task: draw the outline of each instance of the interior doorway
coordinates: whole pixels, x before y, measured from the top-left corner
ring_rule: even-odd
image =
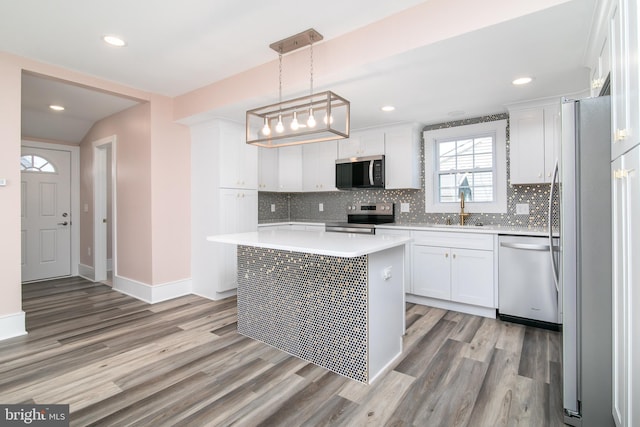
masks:
[[[117,274],[117,252],[116,231],[117,227],[116,190],[115,180],[116,176],[116,135],[93,142],[94,188],[94,216],[93,220],[94,226],[94,251],[93,255],[94,269],[94,280],[112,286],[114,278]]]

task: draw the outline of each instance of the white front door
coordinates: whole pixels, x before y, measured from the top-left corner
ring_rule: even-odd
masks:
[[[22,201],[21,205],[22,273],[22,281],[25,282],[71,275],[71,219],[70,215],[71,155],[70,151],[27,147],[23,146],[21,161],[21,187]]]

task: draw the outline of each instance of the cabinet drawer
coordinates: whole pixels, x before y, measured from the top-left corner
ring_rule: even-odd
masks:
[[[426,231],[412,231],[411,234],[414,240],[414,245],[422,245],[437,246],[453,248],[459,248],[485,250],[493,250],[494,246],[494,236],[489,234],[483,234],[467,232],[448,232]]]

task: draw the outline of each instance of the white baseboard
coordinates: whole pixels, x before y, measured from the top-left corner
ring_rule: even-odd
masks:
[[[193,291],[191,293],[194,295],[214,301],[218,301],[223,299],[237,295],[237,289],[232,289],[227,291],[221,292],[213,292],[213,296],[209,295],[207,295]]]
[[[27,334],[25,326],[25,311],[20,311],[20,312],[13,314],[2,316],[0,318],[0,340],[3,340]]]
[[[152,304],[191,294],[192,292],[191,279],[187,279],[180,281],[167,283],[156,285],[151,285],[130,279],[120,276],[115,276],[113,280],[113,289],[148,303]]]
[[[483,307],[461,303],[420,296],[411,294],[406,294],[406,302],[429,306],[469,314],[496,319],[496,309]]]
[[[80,263],[79,265],[78,263],[78,274],[79,276],[84,278],[93,282],[95,281],[95,271],[94,267],[85,265]]]

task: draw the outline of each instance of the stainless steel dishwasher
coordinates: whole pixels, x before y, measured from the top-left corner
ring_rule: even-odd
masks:
[[[499,317],[504,320],[556,330],[560,328],[561,320],[561,314],[559,310],[559,296],[553,276],[553,269],[549,254],[549,239],[544,237],[516,236],[499,236],[499,302],[498,307]],[[554,242],[554,251],[557,256],[557,238]]]

